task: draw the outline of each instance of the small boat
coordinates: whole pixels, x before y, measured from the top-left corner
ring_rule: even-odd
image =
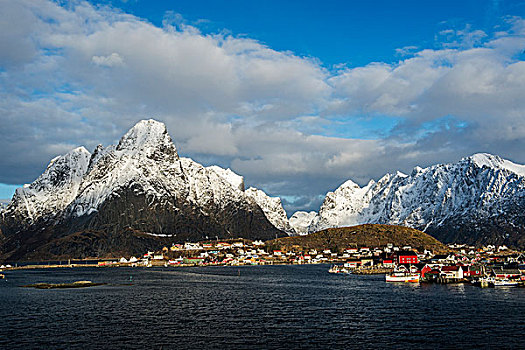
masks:
[[[483,288],[490,287],[494,286],[494,281],[496,280],[492,277],[482,277],[477,281],[479,281],[479,285]]]
[[[350,272],[349,270],[339,265],[332,265],[328,271],[330,273],[344,273],[349,274]]]
[[[493,283],[494,287],[517,287],[519,283],[517,281],[513,281],[508,279],[495,279]]]
[[[416,273],[395,272],[391,274],[388,274],[385,276],[386,282],[402,282],[419,283],[420,281],[420,275]]]
[[[4,274],[0,274],[0,279],[5,279],[5,275]]]

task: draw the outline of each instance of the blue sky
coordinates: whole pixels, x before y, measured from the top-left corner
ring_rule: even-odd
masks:
[[[18,186],[19,188],[19,185],[14,185],[0,184],[0,199],[4,199],[11,198],[15,191]]]
[[[410,1],[355,1],[333,0],[324,1],[302,0],[277,1],[273,0],[261,1],[244,1],[240,0],[222,1],[185,0],[169,1],[123,1],[119,0],[93,2],[100,4],[109,4],[147,20],[160,27],[169,11],[179,14],[190,23],[197,26],[204,32],[228,31],[235,35],[241,35],[258,40],[279,51],[290,50],[301,56],[309,56],[321,60],[326,67],[343,64],[350,66],[361,66],[373,62],[394,62],[399,60],[396,49],[408,46],[417,46],[421,48],[430,48],[439,47],[440,41],[436,39],[436,34],[442,30],[452,28],[462,29],[467,23],[478,29],[490,32],[494,26],[499,25],[503,16],[525,14],[525,2],[521,1],[476,0]]]
[[[361,184],[398,170],[408,172],[414,167],[456,161],[475,152],[490,152],[519,163],[525,163],[525,53],[525,1],[186,1],[105,0],[88,2],[80,1],[22,0],[0,2],[0,194],[0,198],[10,197],[19,184],[31,182],[46,169],[49,160],[82,144],[91,152],[97,144],[112,145],[138,120],[153,117],[165,123],[181,154],[208,165],[227,166],[245,177],[246,183],[283,198],[288,212],[298,209],[317,209],[324,194],[349,178]]]

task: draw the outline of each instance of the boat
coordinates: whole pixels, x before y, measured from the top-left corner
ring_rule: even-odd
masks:
[[[328,271],[330,273],[344,273],[349,274],[350,272],[349,270],[339,265],[332,265]]]
[[[495,279],[493,283],[494,287],[517,287],[519,283],[516,281],[511,280],[507,279]]]
[[[385,278],[387,283],[388,282],[402,282],[419,283],[420,281],[420,275],[416,273],[396,272],[395,272],[391,274],[386,274]]]
[[[492,277],[482,277],[477,281],[479,281],[479,285],[483,288],[494,286],[494,281],[496,280]]]

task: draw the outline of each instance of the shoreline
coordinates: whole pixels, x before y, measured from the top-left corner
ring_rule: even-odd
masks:
[[[46,269],[76,268],[118,268],[122,267],[139,268],[148,268],[159,267],[168,268],[191,267],[211,267],[215,266],[220,267],[229,267],[252,266],[261,266],[284,265],[302,266],[303,265],[327,265],[337,263],[341,263],[344,261],[329,261],[331,262],[315,263],[309,263],[297,264],[282,262],[275,262],[263,264],[189,264],[177,264],[173,265],[164,263],[154,264],[150,266],[139,264],[121,263],[101,265],[97,264],[56,264],[42,265],[34,264],[30,265],[16,266],[0,269],[0,272],[23,270]]]

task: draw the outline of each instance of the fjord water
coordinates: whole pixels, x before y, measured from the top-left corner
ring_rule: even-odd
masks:
[[[525,328],[525,289],[482,289],[468,285],[386,284],[382,275],[370,276],[338,275],[328,274],[326,265],[292,266],[207,267],[191,268],[87,268],[8,271],[6,280],[0,280],[0,348],[79,348],[102,349],[139,348],[167,349],[181,348],[377,348],[413,346],[419,348],[523,348]],[[109,284],[93,288],[43,290],[19,287],[26,284],[40,282],[61,283],[88,280]]]

